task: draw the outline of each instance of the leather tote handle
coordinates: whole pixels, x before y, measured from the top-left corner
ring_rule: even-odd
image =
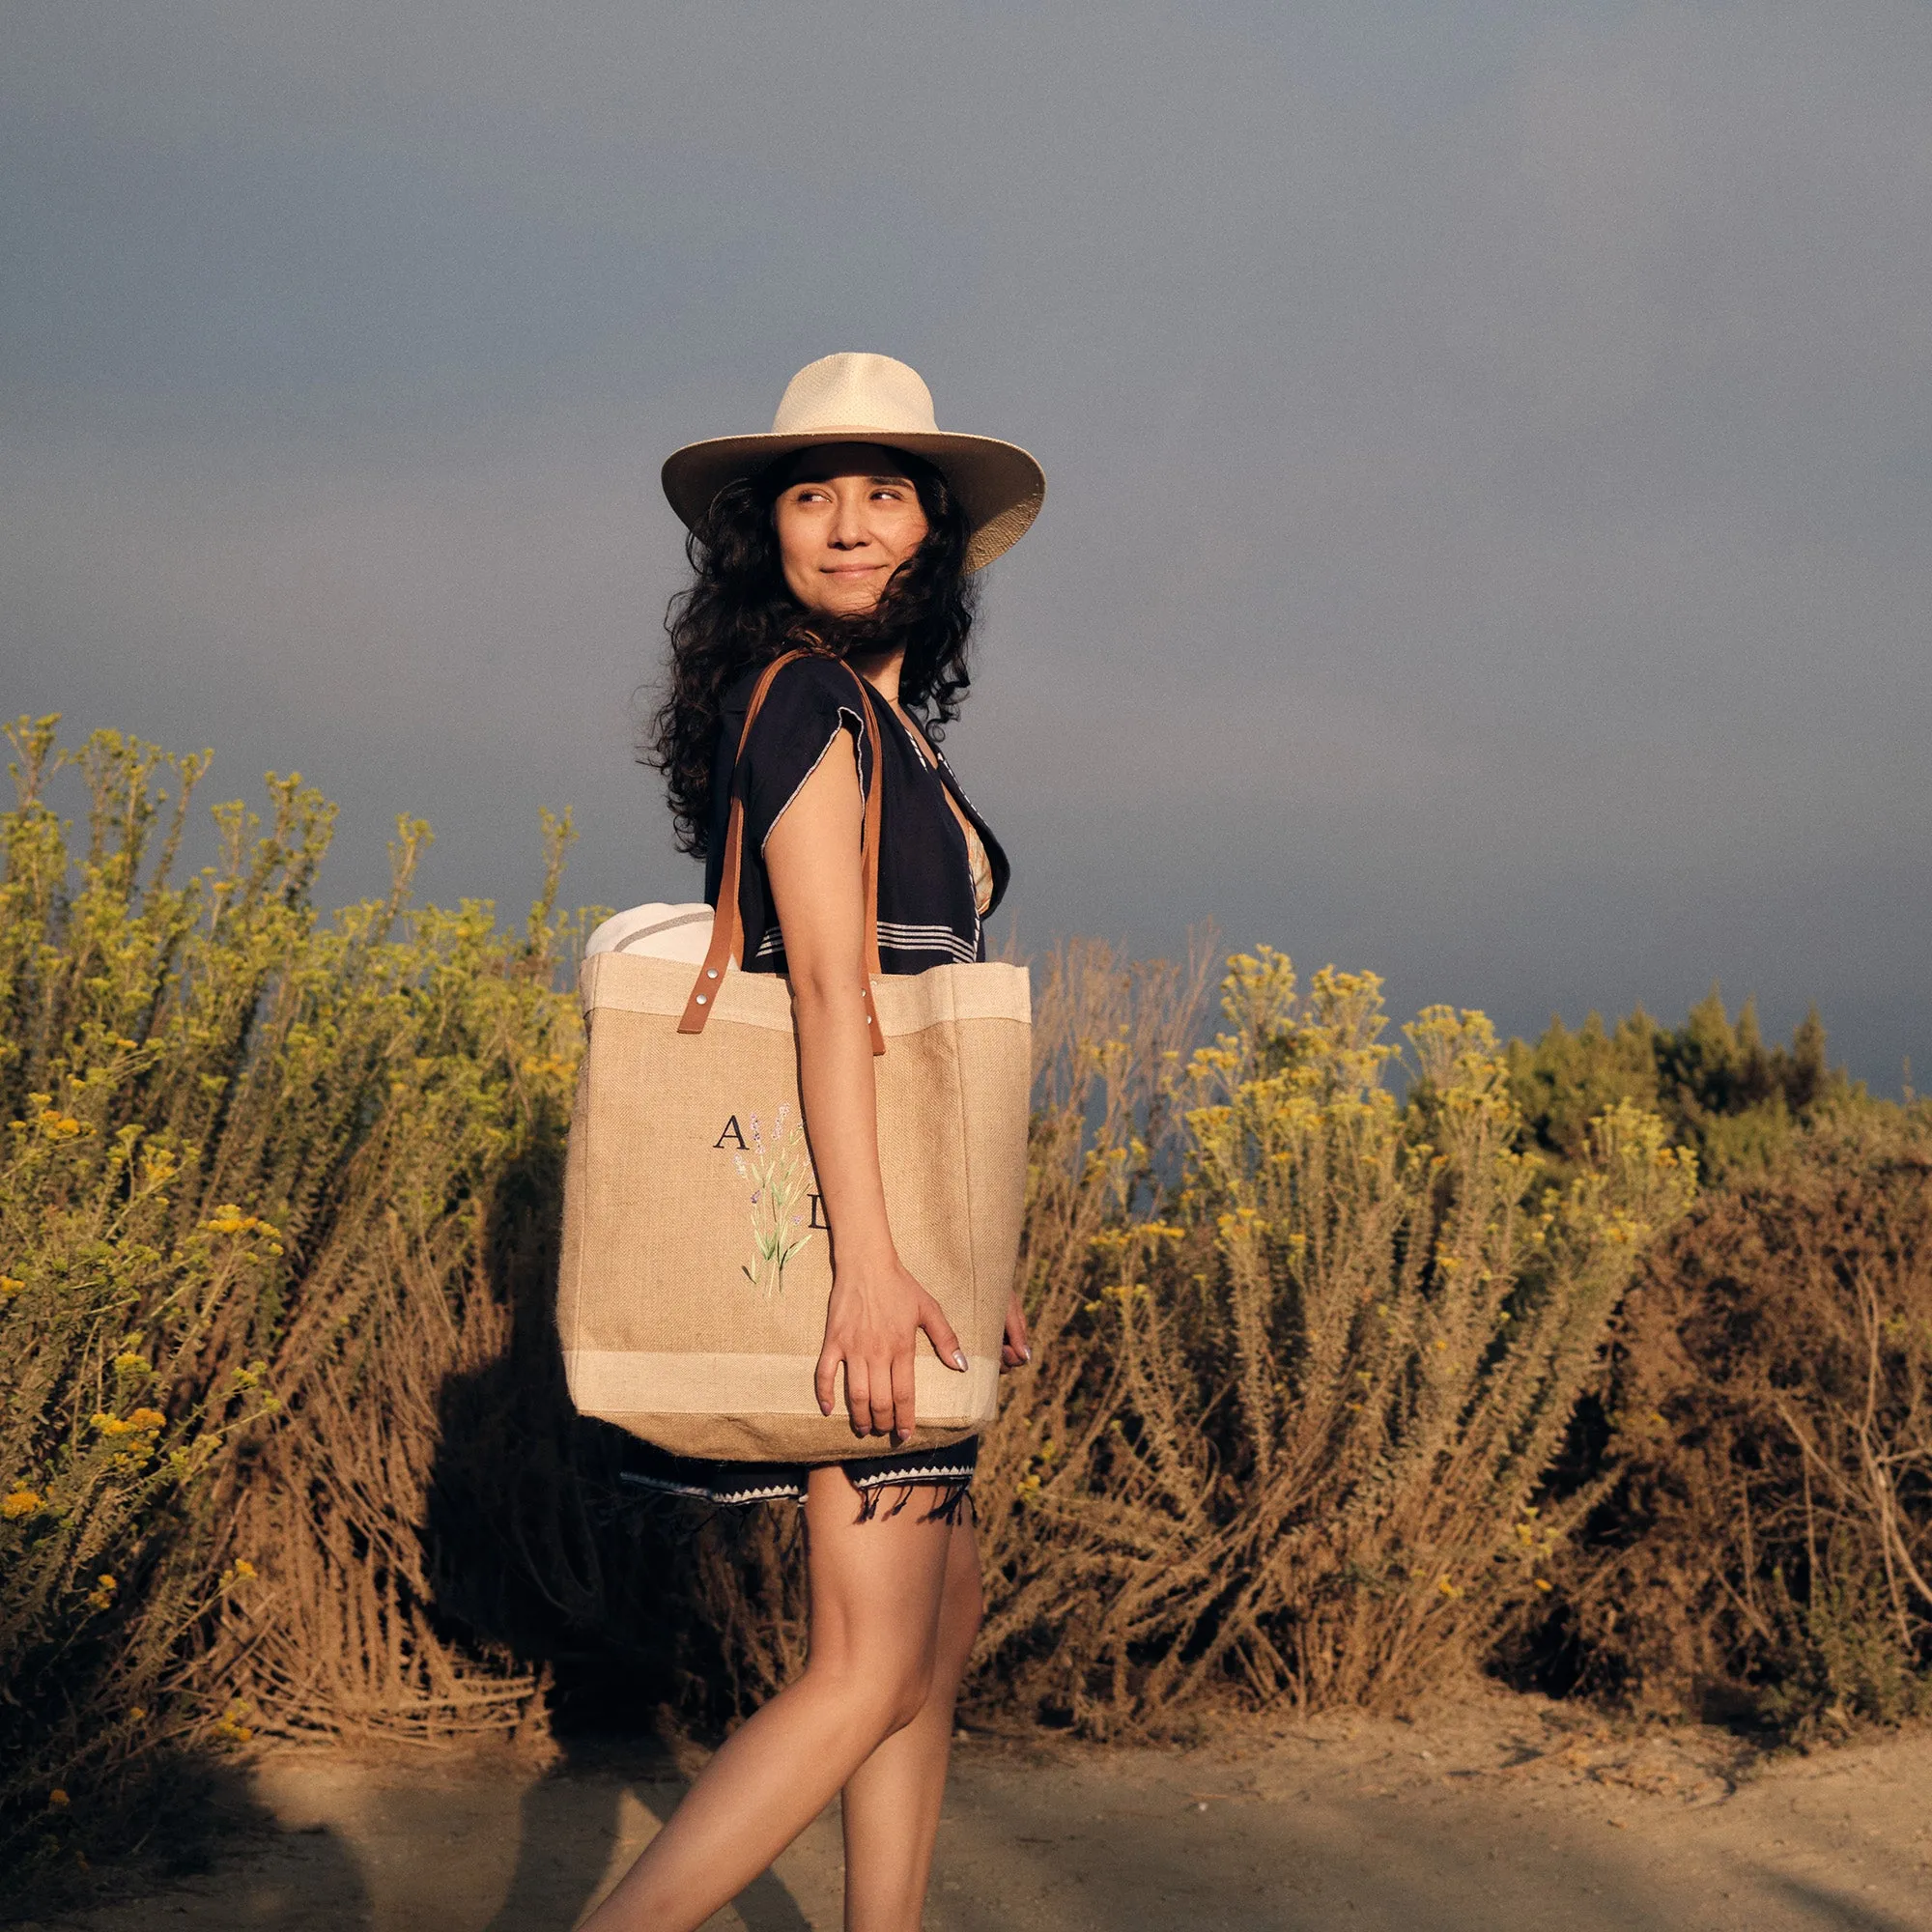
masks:
[[[744,835],[744,803],[736,784],[737,765],[743,758],[753,724],[779,671],[795,660],[822,654],[798,648],[779,656],[765,668],[753,692],[734,759],[733,789],[711,944],[678,1026],[680,1034],[701,1034],[727,965],[742,965],[743,934],[739,891]],[[867,980],[861,992],[874,1055],[885,1052],[885,1040],[874,1010],[870,980],[881,973],[877,932],[878,870],[883,783],[882,746],[872,696],[859,672],[840,663],[859,690],[871,759],[871,782],[866,793],[862,828],[862,872],[865,917],[863,961]]]

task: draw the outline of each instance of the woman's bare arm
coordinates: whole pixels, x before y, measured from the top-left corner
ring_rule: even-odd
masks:
[[[763,847],[765,864],[783,940],[795,1003],[802,1101],[817,1179],[832,1232],[834,1279],[815,1387],[822,1412],[834,1409],[838,1365],[844,1365],[847,1406],[855,1432],[909,1436],[915,1425],[914,1364],[918,1332],[924,1329],[941,1360],[961,1371],[968,1365],[955,1334],[936,1301],[901,1264],[892,1239],[879,1166],[872,1044],[865,1008],[864,893],[859,838],[863,802],[854,749],[843,732],[782,812]]]

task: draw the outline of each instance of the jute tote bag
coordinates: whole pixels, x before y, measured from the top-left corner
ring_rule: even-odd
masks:
[[[791,990],[781,976],[743,973],[738,892],[744,833],[742,797],[733,796],[716,921],[702,967],[628,949],[588,955],[579,982],[589,1035],[568,1141],[557,1321],[575,1406],[676,1454],[749,1461],[827,1462],[880,1454],[879,1437],[856,1438],[841,1405],[821,1416],[812,1386],[832,1280],[830,1236],[801,1109]],[[951,1443],[987,1425],[995,1414],[1001,1343],[1021,1229],[1031,1070],[1030,992],[1025,968],[1004,963],[943,965],[917,975],[880,975],[876,933],[881,770],[878,724],[870,693],[855,671],[872,753],[863,838],[869,986],[853,990],[872,1024],[880,1156],[890,1223],[900,1259],[945,1309],[970,1360],[964,1375],[939,1362],[923,1335],[917,1341],[915,1449]],[[772,682],[793,652],[769,667],[753,693],[739,756]]]

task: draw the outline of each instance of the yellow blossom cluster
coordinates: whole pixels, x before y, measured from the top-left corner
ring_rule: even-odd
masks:
[[[112,1606],[119,1586],[117,1578],[112,1574],[100,1573],[97,1579],[97,1587],[88,1593],[85,1600],[90,1605],[98,1610],[105,1610]]]
[[[244,1744],[250,1741],[254,1734],[252,1728],[242,1721],[246,1708],[240,1699],[232,1701],[214,1726],[214,1734],[228,1743]]]
[[[261,1217],[246,1213],[236,1204],[223,1204],[203,1226],[206,1231],[223,1236],[255,1236],[260,1237],[267,1252],[272,1256],[281,1256],[280,1230]]]
[[[55,1106],[51,1094],[32,1092],[27,1097],[34,1111],[31,1121],[15,1120],[9,1124],[14,1134],[37,1132],[44,1138],[56,1141],[67,1141],[94,1131],[91,1126]]]
[[[0,1500],[0,1519],[18,1520],[35,1514],[43,1507],[43,1499],[35,1491],[24,1487],[14,1490]]]
[[[91,1419],[92,1426],[103,1436],[118,1437],[135,1434],[154,1435],[165,1427],[166,1417],[159,1411],[150,1407],[138,1407],[125,1418],[103,1411],[97,1411]]]

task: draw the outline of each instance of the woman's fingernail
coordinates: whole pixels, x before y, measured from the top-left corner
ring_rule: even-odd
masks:
[[[952,1356],[953,1365],[962,1372],[968,1370],[968,1362],[963,1350],[955,1350]]]
[[[1032,1358],[1030,1346],[1022,1349],[1021,1353],[1023,1362],[1030,1362]]]

